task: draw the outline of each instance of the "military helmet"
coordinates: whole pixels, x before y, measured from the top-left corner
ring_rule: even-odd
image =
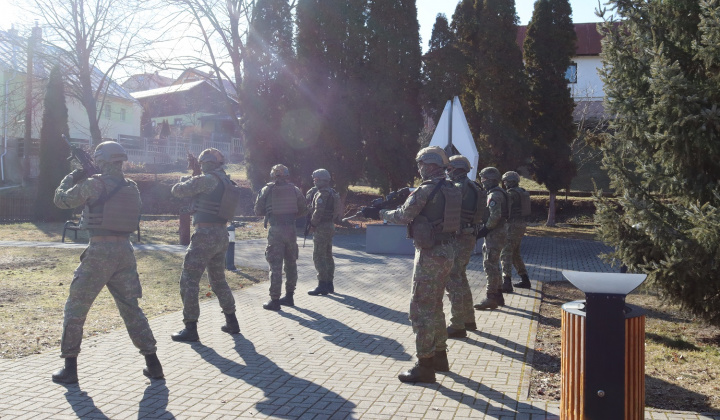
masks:
[[[482,169],[480,173],[481,180],[483,179],[499,181],[501,180],[501,176],[499,170],[494,167],[487,167],[483,169]]]
[[[120,162],[128,160],[127,154],[124,148],[118,143],[114,141],[107,141],[101,143],[97,146],[93,157],[96,163],[105,162]]]
[[[470,171],[472,167],[469,160],[465,157],[461,155],[455,155],[450,157],[449,162],[450,167],[454,169],[463,169],[466,173]]]
[[[504,182],[514,182],[519,183],[520,179],[520,175],[517,172],[513,171],[509,171],[504,174],[503,173],[502,180]]]
[[[272,167],[270,175],[272,179],[276,179],[282,177],[289,177],[289,171],[287,167],[281,164],[277,164]]]
[[[422,149],[418,152],[415,158],[416,162],[423,162],[427,164],[435,164],[443,168],[447,166],[449,162],[445,152],[442,148],[435,146],[430,146]]]
[[[316,169],[312,174],[312,178],[315,179],[331,181],[331,176],[329,172],[325,169]]]
[[[222,153],[218,150],[214,148],[210,148],[203,150],[200,154],[198,158],[198,162],[201,163],[209,162],[223,164],[224,162],[224,157]]]

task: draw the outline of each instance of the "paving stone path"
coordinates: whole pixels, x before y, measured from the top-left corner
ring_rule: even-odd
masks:
[[[479,330],[470,333],[466,339],[449,341],[450,372],[437,374],[437,384],[401,384],[396,375],[414,364],[414,338],[407,316],[412,265],[412,256],[376,255],[364,253],[365,239],[363,235],[338,235],[335,239],[335,295],[311,297],[305,293],[316,284],[311,241],[300,251],[298,288],[293,309],[285,307],[279,312],[264,311],[261,306],[268,298],[267,282],[235,292],[241,334],[232,336],[219,331],[225,320],[214,300],[202,302],[199,329],[201,343],[174,343],[169,336],[181,327],[182,313],[178,312],[150,319],[167,379],[149,382],[141,373],[144,361],[122,329],[85,340],[78,360],[80,384],[63,387],[50,381],[50,373],[62,365],[58,349],[15,360],[0,360],[0,418],[166,419],[267,418],[298,419],[390,418],[559,419],[559,403],[529,399],[529,363],[532,357],[540,298],[538,281],[561,281],[561,270],[614,271],[597,257],[608,248],[594,241],[526,237],[522,250],[534,288],[506,296],[506,306],[500,310],[476,313]],[[236,242],[235,265],[266,269],[263,239]],[[478,301],[486,283],[480,254],[472,257],[468,273],[474,295]],[[712,419],[698,414],[647,410],[647,419]],[[0,241],[0,248],[10,246],[85,247],[77,244]],[[184,252],[184,247],[171,245],[138,245],[138,252]]]

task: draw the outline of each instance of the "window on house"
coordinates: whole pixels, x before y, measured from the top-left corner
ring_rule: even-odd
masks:
[[[126,108],[125,110],[124,108],[120,110],[120,115],[121,121],[125,121],[126,119]]]
[[[573,62],[571,62],[570,66],[566,69],[565,77],[568,81],[568,83],[577,83],[577,63]]]
[[[104,106],[104,110],[105,118],[107,119],[111,119],[111,115],[112,113],[110,104],[105,104]]]

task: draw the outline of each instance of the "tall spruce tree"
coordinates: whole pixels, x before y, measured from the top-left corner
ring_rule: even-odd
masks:
[[[248,177],[254,190],[259,190],[268,180],[271,168],[274,164],[283,163],[291,167],[292,155],[292,145],[284,135],[284,123],[294,100],[294,82],[291,70],[295,68],[294,60],[291,9],[287,0],[258,0],[252,12],[252,19],[248,32],[244,65],[244,77],[241,90],[243,107],[243,129],[246,141]]]
[[[371,0],[369,5],[367,71],[370,96],[364,117],[364,135],[366,142],[366,175],[371,184],[386,192],[411,184],[417,174],[414,157],[419,148],[418,138],[423,126],[420,103],[421,75],[421,50],[416,0]]]
[[[60,138],[64,134],[69,140],[68,110],[65,100],[64,84],[61,68],[56,65],[51,69],[44,99],[42,123],[40,137],[40,154],[38,186],[37,196],[35,202],[35,216],[38,221],[66,221],[71,215],[71,210],[61,209],[53,204],[54,192],[64,177],[70,171],[70,164],[66,158],[70,152],[66,143]]]
[[[524,47],[525,64],[530,88],[529,102],[531,111],[530,126],[530,136],[533,144],[532,151],[532,169],[534,180],[546,186],[550,193],[547,226],[555,226],[555,199],[558,191],[569,186],[576,173],[576,167],[571,158],[571,143],[576,134],[573,118],[574,101],[571,95],[565,75],[576,49],[576,36],[571,18],[572,10],[567,0],[538,0],[528,27]]]
[[[601,238],[616,249],[612,255],[634,271],[648,273],[648,280],[662,291],[669,300],[679,303],[695,315],[720,326],[720,178],[720,75],[718,68],[720,53],[720,4],[717,0],[694,2],[647,0],[611,1],[620,22],[609,21],[602,25],[604,65],[602,75],[605,85],[607,112],[617,117],[611,122],[612,137],[603,144],[604,164],[610,176],[616,199],[598,199],[596,218]]]
[[[288,125],[297,128],[287,130],[296,146],[295,154],[302,185],[310,186],[312,171],[321,167],[329,170],[341,195],[345,195],[350,184],[362,176],[363,160],[358,158],[363,152],[361,125],[366,90],[364,86],[365,73],[367,0],[299,0],[297,7],[297,35],[296,40],[298,63],[298,102],[292,114],[292,120],[298,123]]]
[[[498,167],[501,171],[514,170],[528,163],[530,152],[528,133],[529,112],[528,103],[528,89],[524,70],[522,52],[516,41],[517,33],[517,17],[513,0],[484,0],[478,28],[480,32],[478,58],[473,64],[473,85],[476,90],[475,97],[475,107],[481,118],[479,140],[490,153],[485,155],[486,165],[491,164]]]
[[[423,57],[423,79],[422,98],[423,110],[431,120],[437,123],[447,101],[462,93],[462,81],[467,65],[464,54],[458,49],[458,44],[446,16],[438,13],[432,32],[431,38],[428,43],[429,49]]]

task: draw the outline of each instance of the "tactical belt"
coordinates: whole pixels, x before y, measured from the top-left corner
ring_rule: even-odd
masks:
[[[454,238],[449,238],[451,239],[437,240],[435,242],[435,246],[444,245],[446,245],[452,243]]]
[[[129,240],[129,236],[122,236],[108,235],[106,236],[92,236],[90,239],[91,242],[120,242],[127,241]]]
[[[224,226],[227,224],[225,223],[217,223],[203,222],[199,222],[201,223],[196,223],[194,226],[197,228],[203,228],[220,226]]]

